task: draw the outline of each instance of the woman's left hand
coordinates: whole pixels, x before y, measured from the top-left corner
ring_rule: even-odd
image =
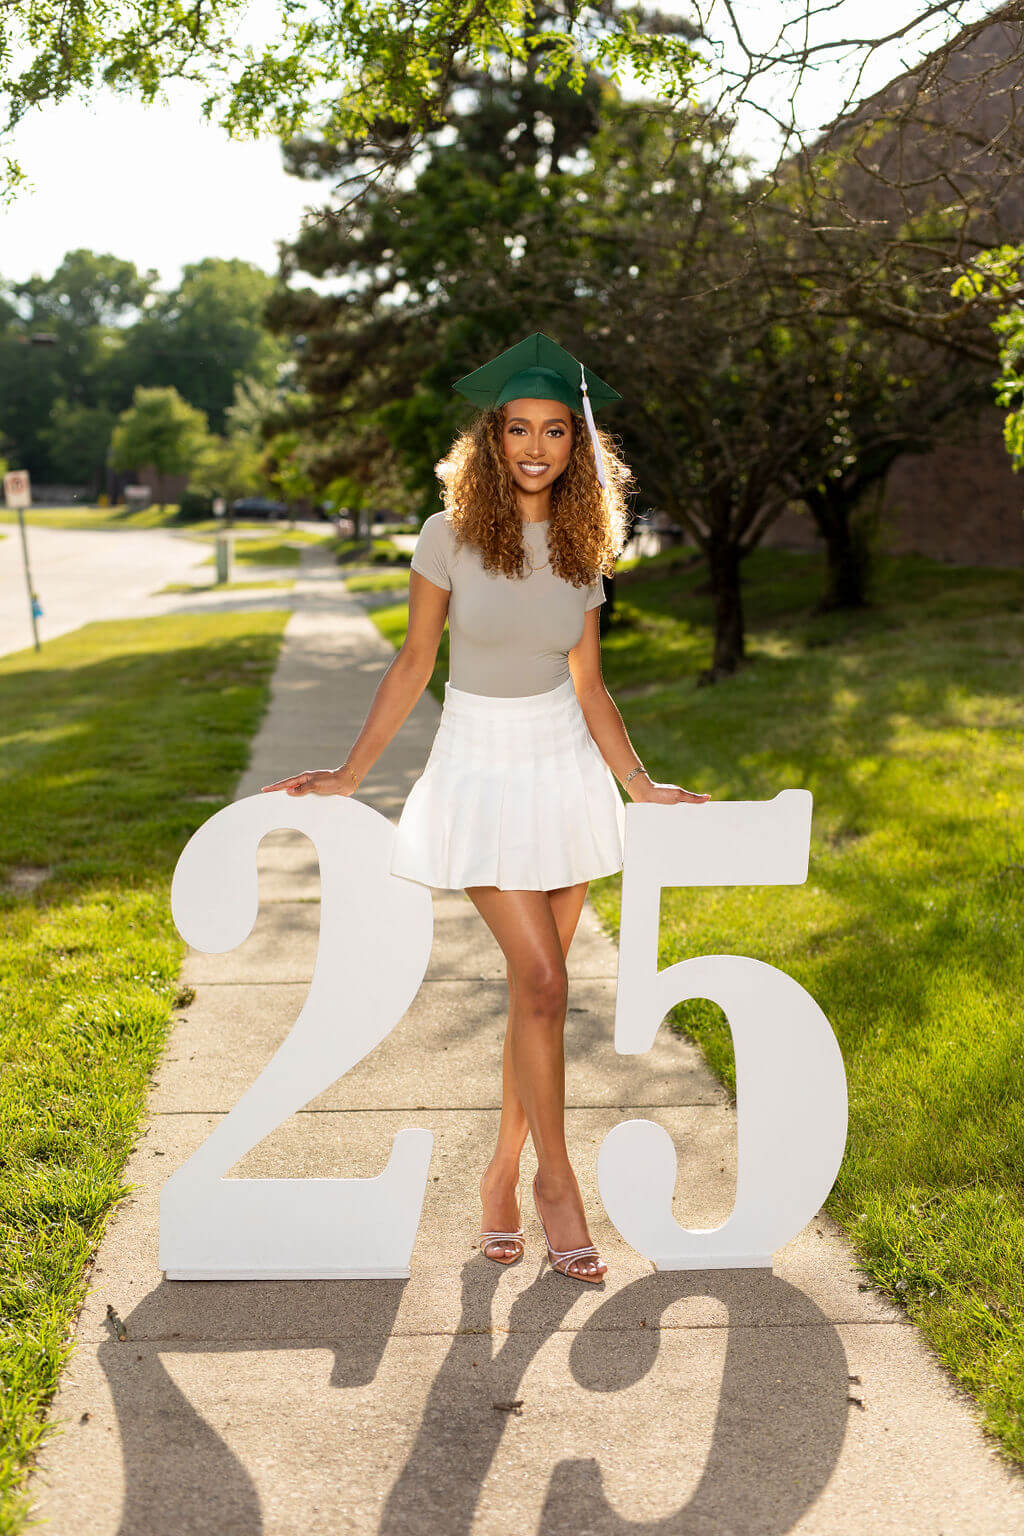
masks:
[[[710,800],[711,796],[705,793],[694,793],[673,784],[653,782],[645,775],[638,775],[628,789],[634,802],[671,804],[680,802],[697,803],[704,803]]]

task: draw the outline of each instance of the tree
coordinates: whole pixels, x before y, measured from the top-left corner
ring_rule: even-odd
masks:
[[[135,389],[132,406],[120,415],[111,440],[110,463],[117,470],[137,470],[152,465],[156,472],[158,484],[158,505],[162,511],[165,504],[164,485],[165,476],[187,473],[199,458],[208,435],[205,414],[191,406],[172,388],[148,388],[140,386]]]
[[[508,102],[497,124],[487,91],[460,121],[458,137],[439,148],[410,191],[380,207],[370,199],[368,221],[348,235],[321,223],[299,235],[286,263],[352,283],[345,300],[289,288],[268,307],[270,322],[292,326],[302,339],[297,368],[311,403],[304,418],[321,476],[374,474],[385,461],[384,444],[400,458],[427,511],[438,496],[433,467],[466,409],[451,393],[451,380],[532,328],[552,331],[608,380],[630,379],[613,417],[647,498],[679,514],[710,563],[715,614],[715,654],[710,676],[725,676],[744,658],[740,562],[793,497],[793,466],[815,441],[810,423],[787,406],[792,379],[802,376],[795,335],[766,304],[763,290],[739,281],[749,252],[745,194],[723,123],[683,152],[686,124],[637,114],[596,82],[594,106],[563,166],[536,165],[520,102]],[[518,164],[516,146],[525,138],[527,164]]]
[[[248,438],[240,434],[221,436],[211,434],[198,444],[190,467],[191,471],[188,489],[210,497],[222,496],[228,504],[228,525],[233,520],[230,511],[231,503],[240,497],[260,491],[263,483],[259,451]]]
[[[967,397],[992,346],[975,321],[941,295],[941,280],[966,233],[981,230],[963,199],[937,203],[942,160],[926,195],[909,195],[885,158],[886,174],[901,193],[899,209],[875,220],[870,198],[848,208],[865,147],[905,128],[892,120],[890,91],[863,132],[835,136],[811,166],[797,160],[757,182],[730,144],[732,125],[708,110],[639,112],[597,82],[599,117],[580,138],[580,155],[554,172],[534,152],[523,102],[512,103],[506,123],[476,135],[483,96],[459,119],[454,140],[437,147],[407,193],[365,203],[358,229],[326,216],[310,223],[287,254],[284,271],[348,279],[349,289],[326,300],[306,289],[276,296],[268,315],[297,333],[301,382],[311,402],[306,430],[321,443],[324,473],[374,474],[390,449],[426,498],[437,495],[430,469],[457,418],[449,381],[532,326],[552,331],[611,381],[628,374],[631,387],[613,417],[648,499],[674,511],[709,560],[716,643],[709,678],[727,676],[745,657],[741,565],[775,519],[796,499],[816,508],[836,563],[829,601],[857,601],[864,569],[849,546],[849,508],[896,454],[936,425],[913,385],[913,368],[934,383],[937,368],[961,372]],[[956,143],[967,137],[970,119],[959,104]],[[929,139],[930,147],[950,142],[949,119]],[[307,157],[320,170],[331,162],[321,146]],[[936,395],[951,410],[958,398],[943,387]],[[924,103],[916,76],[911,83],[920,118]]]
[[[487,61],[513,80],[531,53],[543,51],[542,83],[577,91],[593,68],[619,84],[627,70],[658,106],[677,107],[688,99],[695,76],[705,74],[708,118],[734,117],[745,106],[774,141],[780,162],[805,149],[804,124],[820,120],[817,102],[807,98],[828,75],[838,120],[850,111],[866,74],[892,58],[894,69],[931,50],[897,111],[926,115],[933,103],[935,78],[962,39],[980,40],[965,83],[979,97],[1003,88],[1006,69],[1019,79],[1024,51],[1017,0],[976,22],[973,0],[921,0],[916,11],[898,20],[881,10],[874,32],[854,0],[821,6],[814,0],[777,0],[769,27],[761,29],[727,0],[697,8],[698,23],[653,8],[559,0],[534,9],[516,0],[348,0],[340,7],[304,0],[282,2],[264,40],[243,28],[245,0],[212,0],[182,7],[173,0],[79,0],[73,8],[40,6],[33,0],[9,0],[0,10],[0,93],[8,103],[0,133],[9,132],[32,110],[105,86],[155,102],[167,82],[182,78],[203,87],[202,111],[237,138],[268,132],[291,138],[317,127],[325,141],[360,145],[355,194],[393,184],[437,126],[448,121],[463,70]],[[0,196],[12,196],[24,174],[10,157],[0,178]],[[992,25],[1003,26],[1010,41],[991,58],[982,51]]]
[[[0,10],[0,94],[8,100],[7,132],[33,109],[106,85],[154,102],[166,82],[179,78],[202,84],[206,92],[203,109],[237,138],[267,132],[292,138],[316,124],[332,142],[354,141],[362,145],[371,177],[402,168],[419,141],[446,120],[460,69],[490,57],[514,72],[532,45],[543,44],[545,83],[578,90],[589,64],[617,75],[627,66],[640,81],[674,99],[688,90],[696,56],[675,18],[637,19],[637,13],[602,5],[582,8],[572,0],[548,5],[525,25],[522,1],[405,0],[393,5],[370,0],[351,0],[342,7],[325,7],[312,0],[292,0],[278,7],[270,36],[255,47],[239,25],[247,9],[242,0],[209,0],[203,5],[180,6],[173,0],[82,0],[71,10],[42,8],[31,0],[14,0]],[[10,195],[23,175],[17,163],[8,159],[3,189]]]
[[[874,507],[891,466],[902,453],[926,453],[947,435],[958,417],[987,398],[987,373],[979,364],[886,329],[869,330],[858,322],[838,323],[813,317],[802,326],[802,349],[806,362],[805,378],[795,380],[793,405],[818,427],[794,476],[795,495],[805,503],[826,546],[827,584],[820,605],[822,611],[859,608],[866,603],[875,528]]]
[[[558,297],[551,283],[521,272],[520,249],[531,231],[545,230],[556,240],[588,142],[600,127],[603,98],[616,89],[591,71],[577,90],[543,85],[544,48],[527,49],[525,68],[513,79],[502,78],[498,67],[465,69],[458,75],[459,96],[446,133],[434,137],[411,185],[396,194],[371,191],[354,214],[327,207],[311,218],[281,256],[281,283],[267,307],[268,324],[295,338],[298,385],[292,421],[307,437],[310,470],[321,487],[340,477],[353,478],[394,504],[396,481],[410,511],[425,513],[437,502],[437,482],[432,469],[466,414],[465,403],[451,394],[450,380],[473,367],[481,352],[500,351],[530,328],[543,329],[548,308]],[[286,162],[295,174],[332,178],[345,173],[354,152],[305,138],[286,147]],[[325,294],[292,283],[297,272],[347,285],[347,292]],[[543,22],[556,9],[545,7],[537,16]],[[531,29],[521,24],[524,48]]]
[[[207,414],[212,431],[225,431],[227,410],[232,403],[236,381],[244,377],[271,385],[288,357],[285,349],[263,324],[264,307],[274,285],[271,277],[256,265],[241,259],[208,258],[185,266],[180,282],[172,291],[154,297],[136,324],[124,334],[123,345],[111,362],[111,373],[118,378],[126,397],[135,384],[174,386],[182,397]]]
[[[277,434],[268,443],[261,462],[263,471],[272,484],[277,487],[289,508],[290,520],[294,521],[294,502],[313,497],[316,487],[306,464],[305,446],[297,432],[288,431]]]
[[[83,247],[67,252],[49,278],[36,275],[15,285],[15,291],[28,307],[28,318],[33,328],[58,332],[68,343],[83,332],[123,322],[125,316],[140,313],[153,290],[158,275],[152,268],[142,275],[133,263],[108,253],[96,253]]]
[[[116,407],[127,405],[127,397],[119,401],[110,385],[108,366],[128,325],[139,318],[153,295],[157,272],[140,273],[134,264],[110,254],[79,248],[67,252],[49,276],[36,275],[11,285],[12,296],[28,333],[47,333],[53,337],[52,366],[60,381],[60,397],[70,406]]]
[[[52,479],[90,484],[105,462],[113,420],[130,405],[136,385],[174,387],[182,397],[206,413],[215,430],[224,431],[238,379],[273,390],[287,366],[286,349],[263,325],[262,312],[273,278],[249,262],[209,260],[188,266],[172,292],[159,292],[155,271],[142,272],[113,255],[78,249],[67,252],[52,274],[0,285],[0,431],[17,445],[23,463],[41,484]],[[50,345],[32,344],[42,335]]]
[[[88,487],[95,493],[102,483],[108,448],[117,418],[109,409],[85,405],[71,405],[59,398],[54,404],[48,427],[44,430],[43,439],[46,445],[50,472],[58,482]]]
[[[691,157],[676,153],[676,176],[655,175],[647,145],[661,128],[626,120],[609,140],[595,138],[590,251],[570,220],[557,249],[535,254],[535,267],[557,282],[568,263],[584,274],[572,319],[587,314],[598,371],[602,352],[610,369],[622,332],[643,341],[636,370],[641,394],[616,407],[634,462],[661,504],[672,508],[709,559],[715,616],[715,654],[709,677],[726,676],[744,658],[741,565],[788,503],[805,501],[826,541],[830,572],[826,606],[855,606],[864,600],[865,552],[852,511],[902,451],[925,451],[958,415],[981,400],[992,345],[978,316],[948,294],[949,278],[991,226],[990,202],[951,195],[937,173],[928,188],[904,189],[897,210],[879,208],[871,180],[861,219],[851,213],[864,140],[858,136],[812,165],[796,164],[790,176],[751,183],[730,149],[727,124],[719,138],[697,135]],[[888,118],[876,126],[875,153],[892,129]],[[636,156],[622,153],[623,134],[636,138]]]
[[[34,347],[30,340],[31,332],[21,316],[0,298],[0,436],[10,445],[19,466],[29,471],[38,484],[48,479],[49,455],[46,431],[61,396],[62,384],[56,347]]]
[[[110,371],[125,329],[145,305],[157,274],[151,271],[140,275],[134,264],[110,255],[77,248],[67,252],[51,274],[5,284],[0,295],[0,429],[16,444],[22,461],[40,483],[50,479],[92,482],[105,460],[113,417],[131,399],[131,389],[121,395]],[[46,336],[50,345],[33,346],[33,339]]]

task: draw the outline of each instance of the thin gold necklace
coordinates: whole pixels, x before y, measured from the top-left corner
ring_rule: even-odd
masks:
[[[532,559],[529,544],[524,541],[524,549],[531,572],[535,572],[543,569],[550,565],[550,559],[548,559],[541,565],[534,565]],[[545,519],[541,522],[549,523],[550,519]]]

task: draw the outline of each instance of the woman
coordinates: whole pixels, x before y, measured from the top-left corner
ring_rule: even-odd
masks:
[[[552,1267],[574,1279],[599,1284],[608,1268],[594,1247],[565,1141],[563,1036],[567,998],[566,957],[591,879],[621,870],[625,812],[613,773],[635,802],[705,802],[709,796],[651,780],[630,743],[620,715],[602,680],[597,609],[605,597],[600,573],[612,570],[625,540],[624,491],[633,477],[593,422],[593,406],[621,397],[549,338],[537,332],[453,386],[483,408],[439,466],[445,510],[427,517],[411,560],[408,634],[379,686],[360,733],[340,768],[305,772],[264,787],[294,794],[351,794],[398,730],[432,675],[446,618],[450,635],[450,671],[440,723],[424,770],[409,792],[396,831],[391,873],[446,889],[465,889],[504,952],[510,1001],[503,1055],[502,1105],[496,1147],[479,1184],[483,1211],[481,1250],[496,1263],[514,1263],[525,1251],[518,1187],[520,1155],[529,1131],[539,1164],[532,1191]]]

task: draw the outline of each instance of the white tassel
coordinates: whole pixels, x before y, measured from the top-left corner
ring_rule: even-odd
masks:
[[[584,367],[581,363],[581,382],[580,386],[582,397],[584,414],[592,445],[595,461],[597,477],[602,488],[606,487],[606,481],[601,450],[586,382]]]

